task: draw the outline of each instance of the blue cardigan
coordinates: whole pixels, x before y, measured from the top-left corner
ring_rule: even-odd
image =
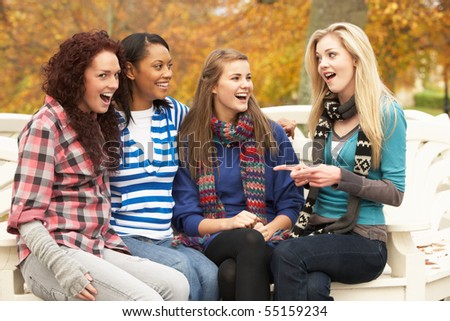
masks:
[[[298,159],[287,136],[281,126],[271,121],[273,133],[279,147],[278,154],[271,156],[269,152],[265,153],[266,214],[268,223],[278,215],[283,214],[289,217],[294,225],[296,221],[300,210],[304,202],[303,187],[296,187],[291,178],[289,171],[273,171],[273,166],[284,164],[298,164]],[[214,171],[217,193],[225,208],[227,218],[231,217],[246,209],[246,205],[239,165],[239,146],[229,147],[216,143],[218,160],[220,164],[219,169]],[[185,233],[190,236],[199,236],[198,226],[204,218],[200,207],[198,186],[191,176],[188,168],[184,168],[180,166],[174,180],[173,195],[175,202],[173,213],[173,223],[176,229]]]

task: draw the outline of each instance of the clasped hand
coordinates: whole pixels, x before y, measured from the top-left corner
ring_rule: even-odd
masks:
[[[231,228],[251,228],[256,230],[260,232],[266,241],[270,240],[271,235],[266,225],[259,221],[256,215],[245,210],[239,213],[230,219],[232,224]]]

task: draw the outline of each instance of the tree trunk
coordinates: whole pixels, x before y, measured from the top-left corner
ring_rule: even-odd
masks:
[[[343,21],[350,22],[362,28],[364,28],[367,21],[367,15],[368,11],[365,0],[348,0],[344,1],[328,0],[312,0],[309,23],[308,25],[305,44],[307,44],[311,35],[315,30],[324,28],[333,23]],[[310,83],[303,62],[300,73],[300,80],[298,100],[298,104],[310,104]]]

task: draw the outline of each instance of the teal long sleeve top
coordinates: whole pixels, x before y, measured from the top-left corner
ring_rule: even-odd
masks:
[[[402,109],[395,101],[383,111],[384,140],[382,148],[381,162],[379,168],[370,170],[368,175],[367,180],[383,180],[392,183],[400,192],[404,192],[405,188],[406,136],[406,120]],[[348,200],[348,193],[339,189],[339,185],[320,189],[314,209],[314,212],[324,217],[336,219],[344,215],[347,210]],[[336,159],[331,155],[331,147],[332,135],[328,135],[324,156],[325,163],[339,167],[344,171],[353,172],[354,162],[358,132],[356,130],[353,135],[345,142]],[[383,212],[383,203],[362,198],[360,204],[360,209],[359,218],[356,224],[369,225],[380,225],[385,224],[385,220]],[[357,190],[363,186],[353,188],[353,190]]]

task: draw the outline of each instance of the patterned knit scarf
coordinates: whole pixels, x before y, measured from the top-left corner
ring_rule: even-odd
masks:
[[[213,116],[211,120],[211,128],[213,132],[213,140],[225,146],[229,146],[235,143],[239,143],[240,149],[240,169],[246,204],[247,211],[254,213],[263,224],[267,224],[265,206],[265,169],[263,156],[258,154],[257,145],[254,138],[253,127],[253,122],[250,115],[244,113],[239,116],[237,124],[229,122],[223,122]],[[198,171],[198,184],[200,196],[200,204],[205,218],[225,218],[225,209],[217,194],[213,169],[207,166],[201,166]]]
[[[332,224],[325,224],[314,226],[308,224],[319,190],[317,187],[311,187],[304,205],[298,219],[289,236],[294,238],[311,234],[334,233],[345,233],[351,231],[356,224],[359,214],[360,198],[349,194],[348,200],[347,213]],[[312,157],[314,165],[323,163],[324,151],[326,140],[331,129],[333,121],[349,119],[357,113],[354,97],[341,106],[336,96],[329,92],[324,98],[323,103],[324,111],[320,118],[314,134]],[[354,173],[363,176],[367,176],[371,166],[371,144],[363,131],[360,128],[358,132],[357,145],[355,155],[355,160]]]
[[[253,131],[253,121],[250,115],[243,113],[239,116],[237,124],[227,122],[223,122],[213,116],[211,120],[211,127],[213,134],[213,141],[228,147],[237,143],[240,145],[240,170],[246,203],[246,210],[256,215],[259,221],[266,225],[267,221],[266,214],[265,191],[265,167],[263,155],[258,154],[258,150]],[[213,168],[202,164],[198,171],[198,177],[197,182],[199,190],[200,200],[200,204],[204,217],[214,219],[227,217],[223,204],[217,194]],[[203,237],[191,237],[184,234],[175,235],[172,245],[175,246],[181,244],[203,251],[205,242],[209,239],[210,235],[206,235]]]

